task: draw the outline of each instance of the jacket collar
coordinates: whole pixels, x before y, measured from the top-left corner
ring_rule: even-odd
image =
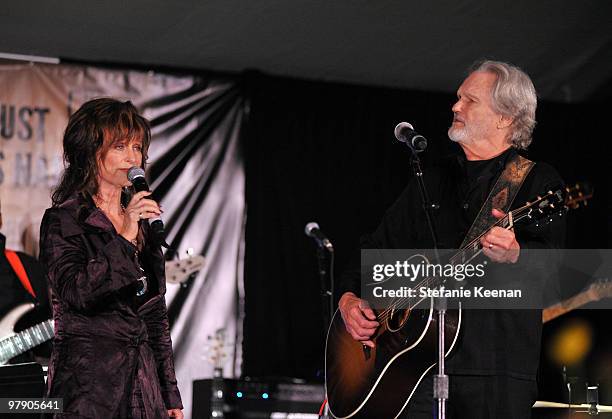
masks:
[[[62,203],[60,207],[76,213],[76,217],[78,222],[94,228],[106,231],[111,231],[115,228],[112,223],[106,215],[97,207],[89,194],[83,193],[75,193],[72,197]],[[67,226],[68,230],[67,233],[69,234],[70,227]]]

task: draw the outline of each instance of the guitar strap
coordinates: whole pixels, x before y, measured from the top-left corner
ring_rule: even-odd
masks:
[[[36,296],[26,272],[24,267],[16,252],[11,250],[5,249],[5,255],[9,263],[21,282],[24,288],[36,299]]]
[[[530,170],[534,167],[535,163],[523,157],[518,154],[514,154],[509,160],[488,196],[463,241],[460,248],[463,248],[490,228],[497,220],[492,214],[493,207],[507,213]]]

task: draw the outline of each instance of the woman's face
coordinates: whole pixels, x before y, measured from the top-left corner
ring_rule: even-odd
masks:
[[[100,155],[98,159],[98,184],[120,188],[131,185],[127,177],[127,172],[132,166],[142,167],[142,140],[138,139],[119,139],[110,145],[104,156]]]

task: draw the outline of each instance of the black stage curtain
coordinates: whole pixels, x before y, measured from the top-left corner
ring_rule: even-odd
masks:
[[[356,247],[360,235],[375,228],[386,208],[395,200],[410,176],[409,151],[394,139],[393,130],[398,122],[406,120],[429,139],[430,147],[423,153],[425,170],[429,160],[458,149],[447,139],[446,132],[452,118],[451,108],[455,95],[351,86],[329,83],[300,81],[251,73],[244,77],[250,105],[250,116],[245,138],[246,190],[247,212],[245,268],[245,306],[243,374],[253,376],[284,376],[322,379],[325,328],[323,324],[315,246],[303,233],[305,223],[316,220],[334,243],[336,250],[336,279],[346,265],[348,256]],[[570,225],[578,226],[572,231],[570,247],[606,248],[608,237],[606,225],[609,205],[605,171],[610,148],[603,136],[603,109],[595,105],[557,105],[544,103],[539,106],[539,121],[529,158],[552,163],[567,181],[591,179],[600,195],[588,208],[571,214]]]

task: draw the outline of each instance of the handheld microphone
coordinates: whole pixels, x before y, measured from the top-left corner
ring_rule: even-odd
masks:
[[[305,234],[309,237],[313,238],[317,243],[321,247],[326,249],[333,254],[334,249],[332,244],[328,238],[324,235],[320,229],[318,224],[315,222],[309,222],[305,227]]]
[[[427,146],[428,142],[426,138],[416,132],[411,124],[406,122],[400,122],[395,128],[394,133],[396,138],[401,142],[406,143],[410,147],[416,152],[421,152],[425,150]]]
[[[145,173],[142,168],[135,166],[129,169],[127,175],[128,179],[132,184],[136,192],[147,191],[151,191],[145,178]],[[159,216],[148,220],[155,240],[164,247],[169,248],[169,245],[165,241],[165,231],[163,222]]]

